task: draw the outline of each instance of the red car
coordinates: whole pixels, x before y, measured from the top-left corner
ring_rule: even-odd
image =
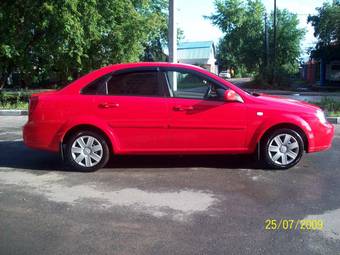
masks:
[[[201,68],[189,65],[166,63],[134,63],[108,66],[86,75],[58,91],[35,94],[30,98],[29,119],[23,130],[24,143],[29,147],[61,153],[64,159],[77,170],[90,171],[103,167],[108,162],[110,155],[127,154],[247,154],[258,153],[260,160],[269,168],[287,169],[298,163],[304,152],[316,152],[330,148],[335,128],[326,121],[324,114],[317,106],[293,100],[270,96],[248,93],[219,77]]]

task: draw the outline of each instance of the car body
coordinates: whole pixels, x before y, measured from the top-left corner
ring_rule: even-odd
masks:
[[[223,71],[219,73],[219,77],[220,77],[224,79],[230,79],[231,77],[231,75],[229,71]]]
[[[60,90],[40,93],[31,96],[28,121],[23,130],[24,143],[29,147],[61,153],[72,166],[81,170],[94,170],[105,165],[110,155],[129,154],[251,154],[257,152],[262,155],[261,160],[273,168],[287,168],[296,164],[301,158],[303,151],[316,152],[330,148],[335,128],[326,121],[322,111],[316,106],[294,100],[265,95],[252,94],[242,90],[229,82],[201,68],[189,65],[168,63],[131,63],[112,65],[89,73]]]

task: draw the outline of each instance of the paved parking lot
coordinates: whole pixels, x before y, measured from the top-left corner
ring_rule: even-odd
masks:
[[[299,165],[287,171],[267,171],[255,168],[249,157],[242,156],[200,156],[124,157],[114,158],[105,169],[92,173],[82,173],[65,171],[57,155],[28,149],[22,143],[21,128],[27,117],[0,117],[0,254],[289,254],[340,254],[340,125],[336,129],[336,136],[331,151],[306,155]],[[276,231],[264,229],[265,219],[322,219],[325,225],[323,231],[282,230]]]

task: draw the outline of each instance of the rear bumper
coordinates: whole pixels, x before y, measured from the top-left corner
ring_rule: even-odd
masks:
[[[317,127],[313,129],[313,131],[315,130],[313,139],[311,140],[313,141],[309,146],[308,151],[309,153],[321,151],[331,148],[332,142],[334,135],[335,129],[333,125],[329,123],[323,124],[320,123]]]
[[[52,131],[55,128],[51,128],[51,124],[39,123],[37,123],[33,121],[28,121],[23,128],[23,138],[25,145],[31,148],[36,149],[45,150],[53,152],[59,152],[59,145],[54,136],[53,135],[56,133]]]

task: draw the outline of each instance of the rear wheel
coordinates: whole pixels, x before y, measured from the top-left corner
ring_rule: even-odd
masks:
[[[296,131],[289,129],[284,128],[282,129],[275,130],[265,137],[262,142],[261,147],[261,158],[265,166],[269,168],[280,169],[287,169],[297,164],[300,160],[303,154],[304,150],[304,144],[302,139],[300,135]]]
[[[94,132],[90,131],[80,131],[71,136],[66,143],[66,148],[65,153],[66,159],[69,165],[73,168],[79,171],[86,171],[84,172],[94,171],[103,167],[106,165],[109,159],[109,149],[106,140],[100,135]]]

